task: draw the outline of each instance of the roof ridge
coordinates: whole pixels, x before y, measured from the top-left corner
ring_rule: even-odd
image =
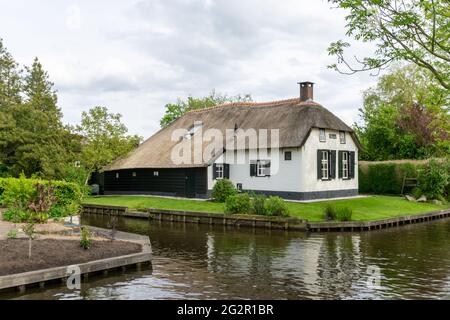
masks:
[[[236,102],[220,104],[215,106],[210,107],[201,109],[197,109],[188,111],[187,113],[196,113],[224,107],[231,107],[254,106],[258,107],[269,106],[275,106],[285,104],[291,102],[300,102],[300,98],[291,98],[289,99],[277,100],[273,101],[259,102]]]

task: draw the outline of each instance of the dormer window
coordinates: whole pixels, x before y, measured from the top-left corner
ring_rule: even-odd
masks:
[[[319,129],[319,141],[322,142],[326,142],[326,134],[325,129]]]
[[[185,135],[186,140],[187,139],[191,139],[200,128],[202,128],[202,122],[200,121],[198,122],[194,122],[194,124],[188,131]]]

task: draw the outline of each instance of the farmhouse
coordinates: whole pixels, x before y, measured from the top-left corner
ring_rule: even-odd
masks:
[[[119,160],[105,168],[104,185],[105,194],[146,194],[198,198],[208,198],[216,180],[227,178],[231,180],[238,189],[271,195],[277,195],[287,199],[304,200],[354,196],[358,194],[358,179],[357,162],[360,145],[352,129],[321,105],[313,101],[313,92],[314,84],[310,82],[300,82],[300,97],[286,100],[261,103],[245,102],[220,105],[210,108],[188,112],[167,127],[162,129],[143,143],[127,157]]]

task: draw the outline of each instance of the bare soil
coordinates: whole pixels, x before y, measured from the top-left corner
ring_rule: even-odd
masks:
[[[0,240],[0,276],[56,267],[65,266],[130,254],[141,252],[141,245],[134,243],[119,241],[97,241],[93,240],[91,248],[87,250],[82,249],[77,240],[45,239],[32,241],[32,256],[30,260],[28,257],[28,239],[8,239],[6,240]]]

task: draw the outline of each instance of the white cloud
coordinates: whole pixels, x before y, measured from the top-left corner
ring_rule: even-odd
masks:
[[[361,91],[377,80],[367,75],[343,76],[325,67],[334,61],[326,52],[329,43],[343,37],[345,30],[345,13],[331,8],[327,0],[290,0],[173,0],[107,1],[73,0],[70,6],[60,1],[49,0],[36,2],[17,0],[2,3],[0,14],[0,35],[15,58],[22,64],[30,64],[34,56],[38,56],[48,71],[59,92],[59,102],[67,122],[77,123],[81,112],[95,105],[105,105],[115,112],[121,112],[130,131],[148,137],[158,129],[165,104],[188,95],[206,95],[213,89],[227,94],[250,93],[256,101],[290,98],[298,95],[297,81],[309,80],[316,82],[315,99],[351,125],[357,118],[357,110],[361,105]],[[357,52],[362,53],[370,49],[366,46],[357,46]]]

